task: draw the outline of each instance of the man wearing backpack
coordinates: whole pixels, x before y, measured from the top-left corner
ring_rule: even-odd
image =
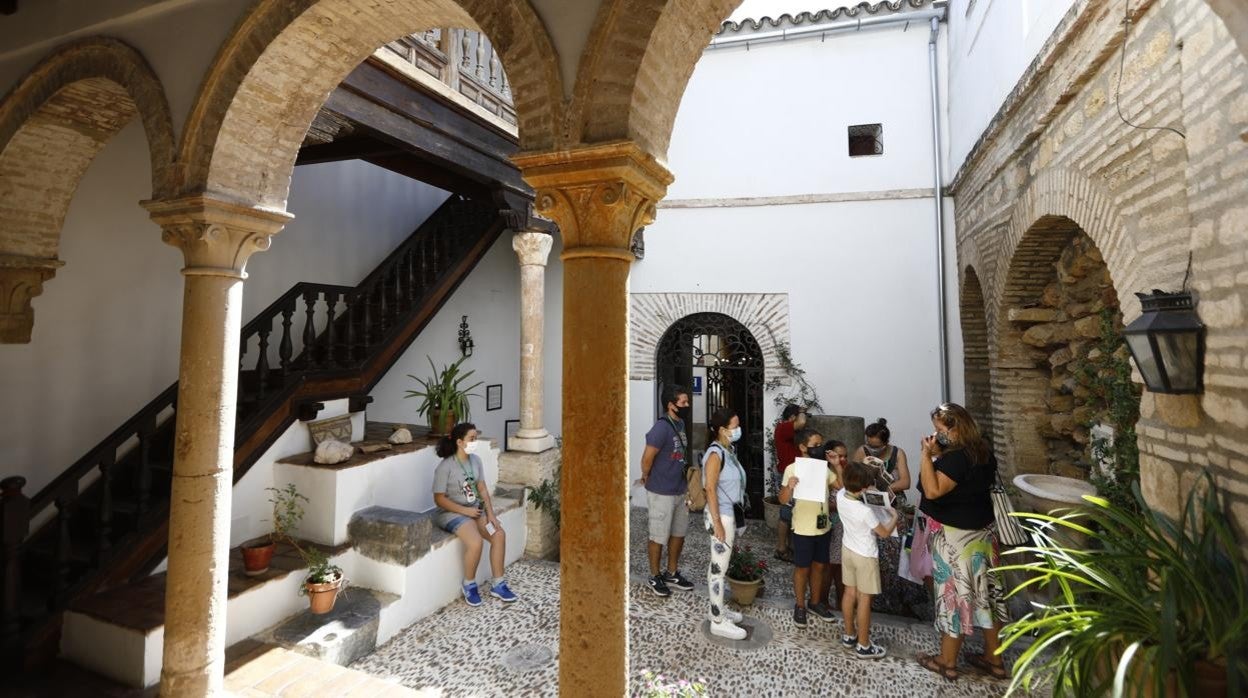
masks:
[[[670,597],[670,587],[691,591],[694,585],[679,572],[678,564],[688,526],[689,514],[686,498],[688,487],[686,476],[688,461],[688,446],[685,426],[690,416],[690,392],[682,386],[668,386],[662,391],[661,400],[665,412],[646,435],[646,445],[641,460],[642,480],[647,493],[649,538],[648,543],[648,556],[651,575],[647,585],[660,597]],[[668,548],[666,573],[659,569],[664,544]]]

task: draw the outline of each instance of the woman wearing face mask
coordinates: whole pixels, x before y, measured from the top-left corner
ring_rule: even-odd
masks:
[[[906,490],[911,486],[911,477],[905,452],[900,448],[890,444],[891,434],[885,418],[881,418],[865,428],[865,445],[858,448],[852,458],[856,462],[866,462],[866,457],[870,456],[880,459],[884,464],[883,470],[893,480],[887,488],[897,496],[896,506],[900,508],[906,501]]]
[[[734,540],[744,529],[744,508],[746,488],[746,474],[736,455],[734,443],[742,436],[737,414],[729,408],[720,408],[712,414],[708,423],[710,443],[703,457],[702,465],[707,504],[704,515],[707,529],[711,536],[711,556],[708,568],[708,588],[710,600],[710,630],[713,635],[738,640],[746,638],[746,630],[737,625],[743,618],[741,613],[725,608],[725,574],[728,568]]]
[[[435,453],[442,458],[434,473],[433,498],[439,510],[435,519],[437,524],[460,539],[464,545],[463,576],[462,589],[465,600],[471,606],[482,605],[481,593],[475,579],[485,541],[489,541],[492,579],[490,594],[508,604],[519,600],[507,585],[504,577],[505,533],[496,515],[485,477],[481,459],[476,455],[479,445],[477,428],[471,423],[460,423],[438,442]]]
[[[918,655],[920,665],[951,680],[957,678],[958,657],[964,637],[981,627],[985,638],[983,654],[966,657],[969,664],[982,673],[1001,680],[1010,677],[1001,657],[994,654],[999,646],[999,629],[1008,619],[1000,576],[992,569],[1000,565],[995,518],[989,489],[996,478],[997,462],[970,413],[961,405],[944,403],[930,413],[936,433],[923,439],[919,478],[923,512],[928,516],[930,530],[928,543],[933,559],[936,591],[935,624],[941,636],[940,655]]]

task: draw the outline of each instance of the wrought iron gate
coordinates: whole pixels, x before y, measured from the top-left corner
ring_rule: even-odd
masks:
[[[656,374],[659,395],[665,385],[678,384],[695,390],[694,377],[705,372],[701,397],[705,398],[705,413],[695,413],[686,427],[693,456],[699,458],[707,443],[705,425],[711,413],[724,405],[737,411],[743,435],[737,444],[738,455],[747,473],[747,492],[750,502],[749,517],[762,518],[765,480],[763,407],[764,391],[764,362],[758,342],[742,324],[729,316],[717,313],[697,313],[678,320],[664,334],[657,349]],[[656,417],[661,415],[662,407],[656,401]]]

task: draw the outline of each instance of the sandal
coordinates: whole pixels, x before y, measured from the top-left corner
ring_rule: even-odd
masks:
[[[968,664],[979,672],[989,677],[1000,680],[1008,680],[1010,676],[1004,665],[1003,661],[998,664],[985,659],[982,655],[970,655],[963,658]]]
[[[773,556],[778,560],[785,562],[791,563],[793,559],[791,551],[786,550],[784,551],[776,551]]]
[[[927,670],[940,675],[947,681],[951,682],[956,681],[959,677],[958,671],[953,667],[946,666],[940,663],[937,655],[919,654],[916,657],[920,666]]]

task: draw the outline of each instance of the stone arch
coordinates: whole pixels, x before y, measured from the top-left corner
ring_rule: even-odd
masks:
[[[96,155],[114,135],[137,116],[146,132],[151,160],[152,197],[162,197],[170,192],[174,149],[172,121],[162,85],[143,57],[133,48],[117,39],[94,37],[61,46],[39,63],[0,102],[0,343],[29,343],[33,322],[32,300],[62,264],[58,258],[61,227],[77,185]]]
[[[988,336],[987,305],[980,280],[974,266],[968,265],[965,269],[960,289],[959,300],[960,322],[963,340],[966,406],[979,422],[982,430],[991,443],[995,432],[992,410],[992,393]]]
[[[574,140],[586,143],[633,140],[645,151],[661,159],[666,153],[679,104],[695,66],[716,30],[742,0],[699,0],[684,2],[669,0],[606,0],[601,7],[581,63],[574,92],[575,113],[571,116]]]
[[[698,294],[672,293],[635,293],[630,295],[629,339],[630,343],[630,380],[654,380],[656,375],[655,354],[663,336],[674,323],[685,317],[702,313],[715,313],[727,316],[743,325],[757,341],[764,360],[764,378],[769,382],[777,380],[786,385],[790,381],[781,368],[777,348],[779,343],[789,343],[789,314],[787,294],[706,293]]]
[[[512,85],[522,150],[553,148],[563,98],[556,58],[546,30],[529,3],[522,0],[412,0],[363,3],[353,0],[259,0],[227,40],[207,76],[188,121],[181,147],[182,173],[181,194],[206,193],[267,208],[284,209],[294,163],[302,139],[324,99],[344,77],[378,47],[401,36],[437,27],[463,27],[484,32],[500,53]]]

